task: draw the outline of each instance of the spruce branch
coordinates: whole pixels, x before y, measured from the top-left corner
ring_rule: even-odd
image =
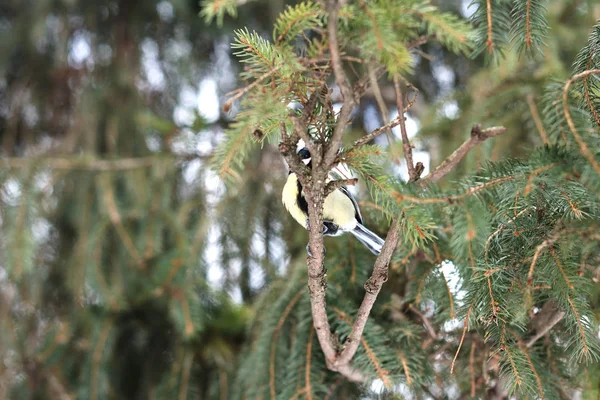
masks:
[[[462,335],[457,350],[453,359],[451,365],[450,373],[452,374],[454,369],[455,363],[457,359],[459,354],[466,335],[467,330],[468,330],[470,314],[471,314],[473,305],[471,305],[468,310],[464,320],[463,329]]]
[[[338,39],[337,24],[339,4],[337,0],[328,0],[326,6],[328,17],[327,30],[331,62],[336,82],[342,95],[343,102],[329,146],[324,158],[325,165],[332,166],[340,146],[343,133],[349,120],[355,103],[353,90],[347,78],[343,69]]]
[[[329,194],[338,189],[345,186],[352,186],[357,185],[355,184],[359,182],[357,178],[352,178],[350,179],[341,179],[333,180],[328,183],[325,188],[325,196],[326,198]]]
[[[400,128],[403,146],[403,150],[407,165],[409,177],[409,182],[413,182],[419,179],[423,169],[423,165],[420,163],[415,166],[413,160],[412,151],[412,147],[409,141],[404,120],[404,104],[403,95],[400,86],[399,78],[396,74],[393,79],[396,97],[396,103],[399,115],[402,116],[401,121]]]
[[[438,336],[436,332],[428,318],[419,310],[411,303],[410,305],[409,303],[409,309],[416,314],[421,318],[429,334],[433,340],[437,340]]]
[[[228,93],[227,96],[232,95],[232,97],[223,105],[222,109],[226,112],[230,110],[234,102],[242,97],[257,86],[266,79],[271,76],[280,69],[282,65],[278,65],[266,72],[259,77],[250,84],[238,90],[233,93]]]
[[[380,254],[377,258],[370,278],[365,282],[364,287],[366,292],[358,311],[350,333],[344,344],[344,349],[335,362],[333,366],[348,364],[355,354],[358,348],[362,334],[372,308],[381,288],[388,278],[388,266],[399,239],[400,235],[397,216],[392,222],[390,227]]]
[[[580,148],[582,154],[590,163],[596,172],[600,175],[600,165],[589,148],[587,144],[578,133],[569,110],[568,101],[568,92],[571,85],[576,81],[580,79],[585,78],[590,75],[595,75],[600,74],[600,69],[593,69],[584,71],[573,76],[564,85],[562,98],[563,102],[563,108],[566,120],[570,130]]]
[[[482,130],[481,125],[477,124],[472,127],[470,137],[453,153],[432,172],[421,180],[421,186],[438,181],[454,169],[472,148],[490,138],[497,136],[506,132],[506,128],[502,127],[493,127]]]
[[[389,112],[378,83],[378,79],[376,71],[376,67],[371,62],[367,67],[368,75],[370,84],[377,103],[384,126],[389,123]],[[394,141],[394,137],[390,128],[385,128],[385,133],[390,147]]]
[[[275,364],[276,350],[277,340],[279,335],[288,316],[297,303],[305,292],[303,288],[296,293],[296,294],[289,302],[280,318],[274,331],[273,336],[271,343],[270,353],[269,374],[269,385],[271,398],[276,398],[275,375]]]
[[[557,324],[564,318],[566,312],[557,310],[547,322],[544,326],[539,329],[537,333],[526,343],[526,347],[529,348],[533,346],[537,340],[544,336]]]
[[[108,159],[100,159],[85,157],[74,157],[70,158],[66,157],[61,158],[57,157],[32,158],[28,157],[9,157],[0,159],[0,164],[4,168],[26,168],[34,164],[44,167],[59,170],[80,170],[104,172],[105,171],[119,171],[153,167],[151,166],[156,166],[158,161],[165,160],[169,160],[169,158],[164,156],[146,156],[148,157],[124,158],[116,159],[112,160]]]
[[[353,143],[352,147],[359,147],[364,145],[368,143],[380,135],[384,133],[389,129],[401,124],[401,122],[405,119],[404,115],[398,115],[388,123],[374,130],[370,133],[361,137],[361,138],[357,140]]]
[[[544,144],[547,145],[551,145],[541,120],[534,101],[533,95],[529,94],[526,98],[532,117],[535,123],[537,129],[541,137]]]

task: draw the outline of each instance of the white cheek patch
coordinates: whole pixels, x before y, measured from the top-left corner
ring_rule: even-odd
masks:
[[[311,159],[310,157],[306,159],[303,159],[302,162],[306,165],[308,165],[310,163]]]
[[[299,152],[302,148],[306,147],[306,144],[303,139],[300,139],[297,144],[296,152]]]

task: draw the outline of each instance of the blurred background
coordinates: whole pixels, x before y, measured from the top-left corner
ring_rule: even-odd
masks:
[[[199,0],[3,0],[0,4],[0,327],[0,398],[181,398],[227,398],[239,364],[255,334],[252,329],[257,313],[289,279],[302,281],[307,233],[284,212],[279,196],[288,170],[275,145],[257,146],[234,185],[223,184],[212,164],[213,153],[238,110],[222,111],[226,93],[240,86],[236,76],[242,69],[229,49],[234,30],[246,27],[270,38],[275,19],[288,3],[283,0],[242,2],[237,18],[226,17],[221,25],[203,21]],[[450,54],[433,41],[413,53],[417,62],[414,75],[407,78],[421,91],[407,121],[417,160],[434,167],[464,141],[474,123],[507,126],[508,133],[473,151],[447,181],[473,171],[485,160],[524,155],[543,142],[535,105],[545,85],[555,78],[563,80],[571,75],[571,65],[600,14],[600,5],[592,0],[555,0],[548,2],[550,31],[545,52],[531,59],[509,51],[495,65]],[[348,141],[382,125],[376,94],[368,91],[356,111]],[[385,219],[370,204],[367,191],[359,185],[358,194],[371,227],[384,235]],[[326,240],[328,254],[358,251],[357,260],[370,257],[347,239]],[[474,11],[467,0],[439,0],[437,6],[468,18]],[[381,100],[394,111],[393,86],[382,78]],[[399,272],[386,286],[389,291],[400,290],[403,277]],[[398,146],[399,141],[391,143],[382,135],[376,144]],[[406,174],[404,166],[391,164],[396,174]],[[370,271],[359,271],[358,281]]]

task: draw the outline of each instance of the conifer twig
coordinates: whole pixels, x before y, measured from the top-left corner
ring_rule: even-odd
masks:
[[[388,123],[374,130],[370,133],[361,137],[361,138],[355,141],[352,147],[359,147],[364,145],[383,133],[392,128],[400,124],[403,119],[403,115],[398,115]]]
[[[409,141],[406,129],[404,114],[405,110],[403,96],[400,86],[399,78],[396,74],[393,79],[396,96],[396,102],[399,115],[402,122],[400,126],[404,155],[406,160],[409,177],[409,182],[413,182],[419,179],[423,169],[423,165],[419,163],[415,167],[413,160],[412,147]]]
[[[336,82],[342,95],[343,102],[330,143],[324,158],[325,165],[330,166],[334,161],[339,149],[343,133],[350,118],[351,113],[354,106],[354,97],[352,89],[347,79],[343,69],[337,34],[337,27],[338,9],[340,5],[337,0],[329,0],[326,7],[328,15],[327,25],[330,55],[331,55],[331,62]]]
[[[573,76],[567,81],[563,89],[563,108],[566,120],[570,130],[580,148],[582,154],[590,163],[596,172],[600,175],[600,165],[586,143],[578,133],[570,113],[568,105],[568,91],[572,83],[582,78],[584,78],[590,75],[600,74],[600,69],[593,69],[591,70],[587,70]]]
[[[389,122],[389,112],[387,106],[383,97],[378,83],[378,79],[375,68],[372,64],[368,64],[368,75],[370,83],[378,106],[380,111],[382,121],[385,127]],[[386,127],[385,132],[388,142],[389,146],[393,149],[391,145],[395,141],[390,127]],[[393,156],[394,160],[396,158],[394,154]]]
[[[242,97],[259,84],[264,80],[272,75],[280,69],[282,65],[279,65],[266,72],[248,85],[240,89],[234,94],[230,92],[226,96],[233,95],[223,106],[222,109],[226,112],[230,110],[234,102]]]
[[[533,119],[537,129],[541,137],[544,144],[549,145],[551,144],[548,138],[542,122],[533,99],[533,95],[529,94],[526,98]]]
[[[412,304],[409,304],[409,309],[419,316],[422,320],[429,334],[433,340],[437,340],[438,339],[437,334],[435,330],[426,316]]]
[[[558,239],[558,235],[555,234],[545,240],[536,247],[536,250],[533,256],[532,262],[529,269],[527,277],[527,283],[530,287],[533,282],[533,276],[537,260],[542,251],[547,247],[552,245]]]
[[[529,348],[533,346],[537,340],[544,336],[557,324],[563,319],[565,315],[565,311],[556,311],[553,315],[549,321],[526,343],[526,347]]]
[[[168,158],[164,156],[148,156],[143,157],[112,159],[99,159],[87,157],[45,157],[41,158],[23,157],[9,157],[0,159],[0,164],[4,168],[25,168],[34,164],[44,167],[59,170],[74,170],[99,171],[117,171],[151,167],[157,165],[157,162],[163,159],[167,160]]]
[[[451,368],[450,373],[452,374],[454,369],[455,363],[457,359],[459,354],[466,335],[466,333],[468,329],[469,318],[472,310],[472,305],[470,306],[468,310],[464,322],[462,335],[456,352],[452,362],[451,364]]]
[[[506,128],[502,127],[493,127],[481,130],[481,125],[477,124],[472,127],[470,137],[455,151],[432,172],[421,180],[420,185],[423,186],[433,182],[437,182],[455,168],[471,149],[489,138],[494,137],[506,132]]]
[[[357,185],[355,184],[359,182],[357,178],[352,178],[350,179],[339,179],[331,181],[326,185],[325,190],[325,196],[326,198],[329,194],[338,189],[345,186],[352,186]]]

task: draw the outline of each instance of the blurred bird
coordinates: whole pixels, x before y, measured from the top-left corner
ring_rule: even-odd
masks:
[[[335,190],[326,197],[323,207],[323,235],[332,236],[338,236],[346,232],[351,233],[375,255],[380,254],[384,241],[374,233],[367,229],[363,224],[363,220],[357,202],[345,186]],[[302,186],[296,174],[290,171],[282,193],[282,200],[285,207],[295,220],[308,230],[308,206]],[[304,147],[298,151],[298,154],[307,167],[312,168],[311,155],[308,149]]]

